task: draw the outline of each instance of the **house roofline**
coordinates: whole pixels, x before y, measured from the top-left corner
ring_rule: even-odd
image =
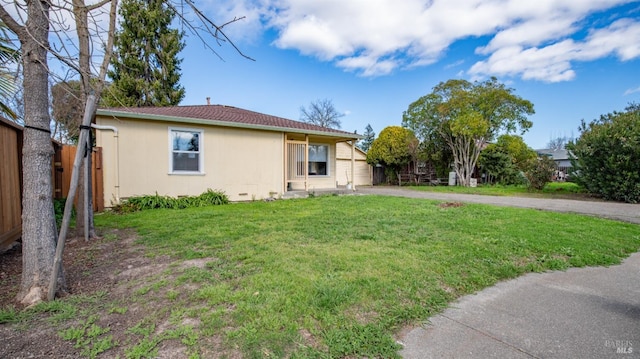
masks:
[[[365,137],[362,135],[345,133],[338,133],[301,129],[286,127],[252,124],[206,119],[201,119],[189,117],[178,117],[161,115],[145,114],[123,111],[100,109],[96,110],[96,116],[111,117],[118,119],[121,118],[127,118],[143,120],[149,120],[167,122],[173,122],[206,125],[224,127],[261,130],[279,132],[304,134],[335,138],[339,141],[359,140]]]

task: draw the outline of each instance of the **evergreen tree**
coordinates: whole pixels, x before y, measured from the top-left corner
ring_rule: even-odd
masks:
[[[179,104],[185,94],[184,88],[179,85],[181,59],[176,56],[186,46],[182,40],[183,33],[169,27],[175,16],[175,12],[164,4],[163,0],[123,0],[119,11],[121,18],[120,29],[116,34],[114,55],[111,61],[111,69],[109,76],[113,82],[105,92],[104,105],[116,107],[125,106],[170,106]]]
[[[361,149],[366,152],[369,150],[372,144],[375,139],[375,135],[376,135],[372,128],[370,124],[368,124],[365,129],[364,136],[359,145],[360,149]]]

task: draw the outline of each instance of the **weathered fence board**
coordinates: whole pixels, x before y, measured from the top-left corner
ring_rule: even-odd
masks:
[[[6,120],[1,119],[0,124],[0,234],[0,252],[19,238],[22,232],[21,221],[21,159],[22,137],[22,129],[18,126]]]
[[[6,248],[21,237],[22,229],[21,221],[22,179],[22,158],[23,130],[21,126],[0,117],[0,253]],[[53,140],[55,153],[52,159],[52,176],[54,192],[52,196],[56,198],[65,198],[68,194],[75,150],[74,146],[63,146]],[[94,211],[98,212],[104,210],[102,162],[102,153],[101,148],[94,148],[92,172],[93,184]]]

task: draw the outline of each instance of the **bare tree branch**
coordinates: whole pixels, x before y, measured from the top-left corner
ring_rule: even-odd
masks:
[[[338,112],[335,108],[331,100],[327,99],[318,100],[311,102],[308,109],[303,106],[300,110],[301,112],[301,120],[310,123],[326,128],[341,128],[341,123],[340,118],[344,116],[344,114]]]
[[[23,38],[26,34],[26,28],[15,21],[15,19],[6,11],[4,7],[0,7],[0,18],[7,26],[11,31],[17,35],[19,39]]]
[[[184,0],[205,25],[208,24],[216,30],[213,32],[206,26],[206,31],[212,35],[216,40],[222,40],[227,42],[243,57],[250,60],[255,61],[255,60],[242,52],[235,44],[226,34],[223,30],[223,27],[236,22],[244,19],[245,17],[236,18],[223,24],[222,26],[218,26],[205,15],[195,5],[191,0]]]
[[[112,2],[112,0],[103,0],[98,3],[91,5],[86,6],[87,12],[90,12],[96,9],[100,8],[108,3]]]

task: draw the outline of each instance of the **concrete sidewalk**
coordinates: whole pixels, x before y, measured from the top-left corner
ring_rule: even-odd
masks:
[[[640,358],[640,254],[636,253],[619,265],[607,268],[603,267],[575,268],[562,272],[550,272],[539,274],[529,274],[516,279],[504,282],[473,295],[463,297],[444,312],[431,318],[428,324],[410,331],[400,339],[404,346],[401,355],[405,358],[623,358]]]

